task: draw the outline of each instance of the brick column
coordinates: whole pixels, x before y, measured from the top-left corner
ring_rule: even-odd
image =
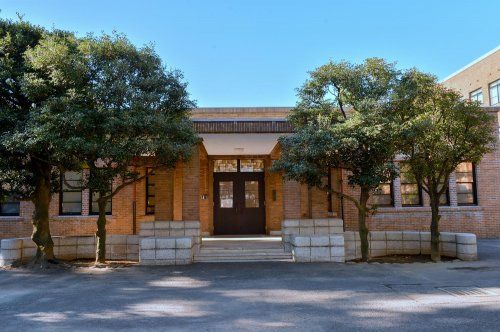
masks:
[[[197,145],[193,150],[190,160],[184,164],[182,183],[183,191],[182,216],[183,220],[194,220],[199,221],[199,205],[200,193],[199,189],[200,185],[200,165],[199,148]]]
[[[156,202],[155,209],[155,220],[160,221],[167,221],[172,220],[173,216],[173,171],[169,169],[165,168],[158,168],[155,173],[155,198]]]
[[[173,171],[173,221],[183,221],[183,172],[184,164],[179,163]]]

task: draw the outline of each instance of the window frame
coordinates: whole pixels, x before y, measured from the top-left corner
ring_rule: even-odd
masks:
[[[490,106],[496,106],[500,105],[500,79],[497,80],[492,82],[488,85],[489,98],[489,102]],[[497,102],[494,104],[493,105],[492,98],[492,93],[493,88],[496,88],[497,92]]]
[[[0,217],[16,217],[20,216],[21,212],[20,205],[20,201],[18,200],[9,200],[9,196],[6,196],[7,200],[6,200],[2,202],[0,200]],[[16,204],[17,206],[17,213],[3,213],[1,207],[7,204]]]
[[[482,91],[482,88],[479,88],[475,90],[470,92],[469,95],[469,99],[472,101],[480,101],[476,99],[473,99],[474,96],[481,95],[481,102],[480,100],[481,105],[484,105],[484,95]]]
[[[389,203],[391,204],[377,204],[377,207],[393,207],[395,206],[394,191],[394,181],[392,180],[389,182],[380,183],[379,185],[382,185],[389,184],[390,188],[390,194],[389,192],[391,202]],[[379,196],[377,195],[384,196],[388,194],[379,195],[381,194],[379,194],[373,194],[372,197]]]
[[[417,182],[410,182],[404,183],[402,182],[401,173],[401,167],[404,162],[399,164],[399,170],[400,174],[399,175],[400,184],[400,188],[401,204],[402,207],[422,207],[423,205],[423,196],[422,189],[421,185]],[[403,201],[403,192],[401,191],[401,187],[405,184],[410,184],[417,185],[417,192],[419,200],[419,204],[404,204]]]
[[[458,190],[458,183],[471,183],[471,182],[454,181],[456,182],[457,189],[456,191],[457,199],[457,206],[478,206],[477,187],[476,168],[476,164],[471,162],[472,168],[472,186],[473,202],[471,203],[459,203],[458,198],[459,193]]]
[[[89,215],[98,215],[99,213],[99,211],[93,211],[92,204],[93,206],[93,195],[94,191],[90,190],[89,191]],[[113,206],[112,202],[112,198],[110,198],[109,201],[110,207],[110,211],[108,212],[107,210],[106,215],[112,215],[112,206]]]
[[[79,190],[75,189],[63,190],[64,178],[64,174],[60,174],[60,180],[59,201],[59,215],[64,216],[77,216],[82,215],[83,211],[83,190],[81,189]],[[80,192],[81,196],[80,203],[80,212],[63,212],[63,196],[64,192]],[[81,180],[83,180],[83,172],[81,171],[79,172],[82,176]],[[72,202],[70,203],[74,203],[76,202]]]
[[[155,171],[150,167],[146,167],[146,179],[145,184],[146,188],[145,197],[145,215],[153,215],[155,214],[156,202],[156,192],[153,194],[150,193],[150,177],[155,175]],[[155,204],[150,206],[149,202],[149,197],[154,197],[155,199]],[[154,180],[151,187],[156,187],[156,184]],[[151,174],[150,172],[151,169]]]

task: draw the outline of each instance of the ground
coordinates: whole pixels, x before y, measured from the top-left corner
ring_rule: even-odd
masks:
[[[181,267],[130,267],[107,269],[80,268],[67,270],[60,269],[42,272],[25,269],[0,270],[0,331],[37,330],[101,330],[131,328],[137,329],[202,330],[296,329],[301,330],[432,330],[437,329],[456,330],[500,330],[500,240],[481,240],[479,244],[480,262],[458,262],[399,264],[328,264],[252,263],[200,264]]]

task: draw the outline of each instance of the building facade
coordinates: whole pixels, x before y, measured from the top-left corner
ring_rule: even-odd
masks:
[[[283,220],[292,219],[337,217],[344,220],[344,230],[357,230],[357,210],[351,202],[292,181],[285,181],[280,174],[270,172],[269,168],[280,155],[279,136],[292,134],[292,127],[286,120],[290,107],[258,107],[254,108],[199,108],[192,111],[193,124],[202,141],[193,150],[192,158],[172,169],[157,169],[148,177],[123,189],[110,201],[107,229],[110,234],[138,234],[142,222],[157,221],[200,221],[202,235],[280,234]],[[451,177],[447,194],[442,198],[441,231],[475,233],[479,238],[500,237],[500,150],[497,144],[496,150],[486,155],[478,165],[463,163]],[[400,163],[401,176],[390,183],[382,184],[372,199],[380,206],[377,212],[369,217],[368,223],[370,230],[429,230],[431,212],[428,196],[406,176],[404,163]],[[495,115],[497,120],[495,127],[499,127],[500,52],[498,48],[443,81],[444,85],[458,90],[467,98],[483,101],[484,111]],[[79,191],[66,187],[52,197],[50,211],[52,235],[91,235],[95,233],[97,220],[95,198],[88,190]],[[0,204],[0,238],[22,237],[31,235],[33,206],[30,202],[8,201]],[[347,173],[333,169],[328,180],[335,189],[356,196],[357,189],[347,185]],[[66,178],[77,183],[84,174],[70,173]],[[148,168],[140,168],[139,172],[145,174]]]

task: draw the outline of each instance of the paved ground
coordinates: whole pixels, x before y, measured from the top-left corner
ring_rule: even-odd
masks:
[[[78,269],[74,271],[52,271],[40,273],[27,270],[0,270],[0,331],[47,330],[102,330],[126,328],[164,330],[239,330],[262,329],[327,330],[464,330],[500,330],[500,240],[486,240],[479,243],[481,261],[468,263],[464,262],[403,264],[315,264],[263,263],[199,264],[183,267],[137,267],[100,271],[89,269]],[[451,295],[459,288],[467,286],[472,293],[468,295]]]

